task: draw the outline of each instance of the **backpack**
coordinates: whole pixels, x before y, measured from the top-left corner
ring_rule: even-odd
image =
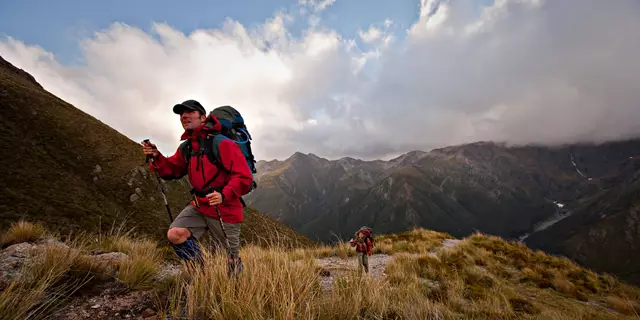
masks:
[[[255,157],[252,152],[250,139],[252,139],[241,115],[236,109],[230,106],[221,106],[211,111],[207,119],[212,115],[216,117],[222,126],[221,132],[208,136],[199,143],[200,147],[199,151],[193,151],[190,140],[185,140],[179,147],[182,154],[186,160],[188,167],[191,156],[201,153],[206,155],[209,161],[217,166],[221,171],[230,172],[221,164],[218,146],[223,139],[229,139],[233,141],[238,145],[244,156],[251,171],[253,176],[257,173]],[[257,188],[257,184],[253,178],[251,190],[248,193]],[[212,127],[214,122],[207,120],[205,126]],[[204,184],[206,185],[216,179],[217,175]],[[241,200],[244,206],[244,201]]]
[[[366,244],[366,239],[369,239],[371,242],[371,248],[375,247],[374,246],[374,240],[373,235],[374,237],[373,231],[370,227],[364,226],[363,225],[356,233],[356,238],[358,233],[362,232],[365,236],[364,239]]]

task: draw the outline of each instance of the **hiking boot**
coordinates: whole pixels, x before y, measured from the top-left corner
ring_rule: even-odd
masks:
[[[228,277],[230,278],[234,275],[235,275],[236,279],[243,270],[243,265],[242,261],[240,257],[234,258],[236,259],[230,258],[228,260]]]

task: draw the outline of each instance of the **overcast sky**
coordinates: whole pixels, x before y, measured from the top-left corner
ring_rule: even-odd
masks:
[[[404,152],[483,140],[552,144],[585,141],[600,141],[640,136],[640,0],[503,0],[399,1],[393,6],[381,1],[316,0],[264,2],[217,2],[218,7],[182,7],[174,4],[150,10],[157,2],[143,1],[135,9],[116,1],[108,9],[65,1],[55,7],[65,13],[56,17],[47,1],[25,1],[15,5],[0,4],[0,55],[32,75],[48,90],[138,142],[149,137],[165,153],[175,152],[182,129],[171,105],[193,97],[209,110],[227,103],[240,109],[253,136],[253,149],[258,159],[285,159],[297,150],[333,159],[345,156],[368,159],[386,159]]]

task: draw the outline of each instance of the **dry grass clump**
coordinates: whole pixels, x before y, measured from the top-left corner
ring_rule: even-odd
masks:
[[[422,296],[437,303],[440,308],[449,311],[454,315],[461,316],[486,318],[514,319],[541,313],[540,309],[523,298],[506,283],[494,275],[475,264],[469,253],[464,250],[458,248],[441,252],[436,256],[427,255],[413,256],[405,255],[396,259],[387,269],[391,285],[401,287],[411,287],[418,288]]]
[[[130,249],[126,252],[130,256],[119,264],[117,279],[122,282],[128,287],[138,289],[151,287],[153,277],[157,274],[163,255],[161,251],[157,248],[155,243],[149,240],[144,240],[128,244]]]
[[[355,251],[348,242],[341,241],[332,246],[320,246],[313,249],[313,255],[317,257],[322,257],[335,256],[345,259],[356,255]]]
[[[86,242],[84,246],[86,250],[94,252],[106,253],[111,252],[120,252],[128,255],[128,257],[118,264],[118,271],[115,277],[120,282],[132,289],[137,289],[150,288],[152,285],[151,281],[158,271],[162,261],[167,255],[167,249],[163,249],[159,248],[156,242],[145,237],[139,236],[133,236],[133,230],[124,232],[122,224],[120,227],[111,229],[109,233],[97,235],[98,237],[91,239],[85,236]]]
[[[511,286],[521,288],[540,297],[541,290],[551,290],[554,294],[552,299],[557,299],[561,296],[569,301],[580,303],[591,302],[616,310],[624,314],[632,315],[639,311],[640,301],[640,290],[620,282],[612,276],[607,274],[599,274],[578,265],[565,257],[558,257],[547,254],[541,251],[533,251],[521,243],[506,241],[498,237],[476,233],[461,243],[457,251],[465,251],[468,255],[467,264],[473,259],[475,265],[480,266],[502,279]]]
[[[5,233],[0,236],[0,247],[5,247],[14,244],[24,242],[33,242],[38,240],[44,237],[46,233],[45,229],[43,225],[39,223],[34,223],[22,220],[11,225],[11,227]]]
[[[621,313],[625,315],[634,315],[640,318],[640,302],[636,299],[635,301],[631,300],[627,297],[613,296],[607,296],[604,300],[608,306]]]
[[[175,317],[184,312],[189,319],[198,316],[209,319],[282,318],[312,318],[316,310],[314,305],[320,295],[320,288],[317,278],[316,268],[310,259],[293,261],[283,249],[266,250],[251,246],[243,249],[241,254],[245,270],[237,280],[228,278],[225,253],[211,253],[205,249],[203,253],[206,260],[202,268],[186,265],[188,277],[179,279],[170,287],[167,301],[172,303],[159,306],[161,315],[169,314]]]
[[[472,252],[479,249],[482,254],[481,261],[491,271],[502,276],[508,280],[531,285],[543,289],[549,288],[566,295],[586,302],[589,296],[603,294],[614,291],[621,285],[614,277],[605,274],[601,275],[580,266],[565,257],[557,257],[538,251],[532,251],[522,243],[508,242],[498,237],[479,234],[474,234],[468,238],[465,245]]]
[[[441,244],[444,239],[454,239],[449,234],[430,230],[416,228],[399,234],[383,234],[374,236],[374,247],[372,251],[373,254],[388,254],[390,255],[398,253],[426,253],[430,251]],[[348,241],[338,241],[332,246],[324,245],[316,246],[310,249],[296,249],[296,258],[301,258],[309,255],[320,258],[324,257],[335,256],[345,259],[356,255],[354,248],[349,245]]]
[[[446,233],[423,229],[415,228],[415,229],[397,234],[381,235],[375,238],[376,244],[373,250],[374,253],[382,253],[391,254],[404,252],[405,253],[426,253],[430,251],[441,244],[444,239],[453,239],[453,237]]]

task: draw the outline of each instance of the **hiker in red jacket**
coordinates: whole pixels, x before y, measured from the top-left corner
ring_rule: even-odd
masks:
[[[173,155],[167,158],[159,152],[154,144],[142,142],[144,155],[153,155],[153,161],[150,165],[150,170],[158,173],[160,177],[166,180],[179,179],[187,174],[192,187],[192,199],[171,224],[167,233],[167,237],[179,257],[187,261],[194,258],[201,260],[201,252],[195,241],[201,238],[205,231],[209,230],[215,242],[221,247],[226,247],[223,231],[225,231],[229,244],[229,271],[242,272],[242,263],[239,253],[240,224],[243,220],[243,206],[239,198],[250,190],[252,183],[252,174],[242,152],[232,140],[222,140],[219,145],[219,153],[220,163],[225,170],[221,170],[204,155],[195,151],[200,150],[200,144],[207,134],[221,131],[221,124],[214,115],[208,115],[200,103],[194,100],[188,100],[173,107],[173,113],[180,115],[180,121],[185,130],[180,139],[190,141],[193,151],[189,159],[184,158],[179,148]],[[221,228],[216,209],[218,209],[224,225],[224,230]],[[205,122],[211,122],[214,126],[206,127]]]
[[[372,253],[373,243],[372,238],[371,229],[367,227],[363,227],[357,231],[354,237],[349,242],[352,247],[356,247],[356,252],[362,253],[362,264],[366,273],[370,272],[369,271],[368,258]]]

